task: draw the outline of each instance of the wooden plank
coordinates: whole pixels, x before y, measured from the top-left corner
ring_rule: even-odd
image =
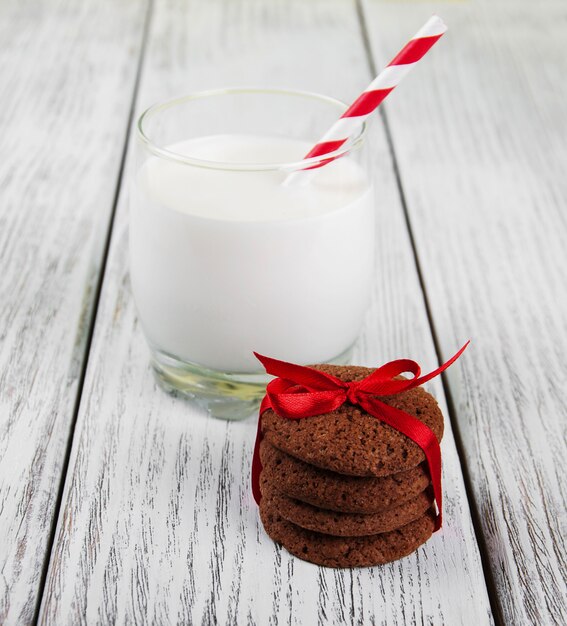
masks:
[[[135,77],[145,11],[145,2],[132,0],[117,5],[112,1],[57,2],[29,1],[0,4],[0,268],[0,624],[27,624],[33,620],[48,554],[62,472],[67,451],[104,246],[118,178]]]
[[[567,483],[563,469],[567,451],[565,435],[567,362],[567,280],[565,259],[567,184],[564,169],[567,158],[567,86],[561,78],[567,74],[564,40],[567,9],[564,2],[522,2],[504,7],[476,3],[447,4],[442,11],[452,29],[427,60],[391,99],[386,108],[433,318],[443,356],[450,355],[456,337],[470,336],[474,341],[469,356],[448,378],[503,622],[509,624],[546,624],[567,622],[567,531]],[[378,66],[438,4],[411,6],[368,3],[367,18]]]
[[[415,555],[386,567],[347,571],[326,570],[295,559],[273,544],[262,530],[249,488],[249,471],[256,419],[231,424],[209,418],[182,400],[166,395],[155,386],[129,288],[127,260],[127,194],[123,189],[114,232],[59,523],[41,613],[43,624],[115,623],[260,624],[344,624],[461,623],[469,619],[479,624],[491,623],[490,609],[453,438],[449,427],[443,444],[445,459],[446,527]],[[140,92],[140,109],[149,103],[185,91],[239,83],[307,88],[350,99],[369,81],[369,71],[353,3],[319,0],[307,3],[294,2],[156,2]],[[376,364],[401,355],[418,358],[427,369],[437,364],[382,125],[376,123],[371,140],[374,177],[380,198],[377,233],[379,243],[378,270],[372,308],[355,357],[359,363]],[[431,387],[443,403],[442,388],[437,380]]]

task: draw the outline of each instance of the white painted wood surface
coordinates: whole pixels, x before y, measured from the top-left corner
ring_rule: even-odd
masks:
[[[209,418],[185,402],[166,395],[155,386],[129,288],[127,260],[127,191],[122,188],[60,515],[40,615],[41,624],[145,623],[228,624],[315,624],[492,623],[491,613],[453,437],[448,426],[443,446],[445,461],[446,527],[413,556],[385,567],[348,571],[322,569],[293,558],[273,544],[260,525],[249,487],[249,466],[256,422],[227,423]],[[370,76],[354,4],[327,0],[274,2],[216,0],[207,2],[155,2],[137,110],[158,99],[197,89],[241,83],[302,87],[349,99],[367,84]],[[376,364],[401,355],[418,359],[426,369],[437,364],[383,127],[375,124],[372,153],[380,201],[377,233],[379,244],[378,273],[372,307],[355,359],[362,364]],[[431,387],[443,405],[442,387],[437,380]],[[455,348],[464,337],[450,337]]]
[[[105,241],[118,177],[135,76],[145,10],[143,1],[102,1],[62,2],[26,0],[0,3],[0,624],[27,624],[33,620],[41,590],[75,406]]]
[[[41,624],[143,623],[296,624],[491,623],[492,617],[451,430],[444,439],[446,520],[445,530],[409,559],[384,567],[345,573],[321,569],[291,558],[265,537],[247,486],[254,422],[228,424],[210,419],[186,403],[168,396],[154,386],[129,289],[127,265],[127,194],[123,186],[46,586],[42,582],[85,352],[133,90],[146,11],[146,2],[26,2],[0,5],[0,549],[0,624],[31,623],[42,595]],[[488,561],[497,621],[508,624],[567,622],[565,573],[566,483],[562,465],[565,454],[566,311],[565,230],[567,139],[564,33],[567,9],[562,1],[505,3],[389,2],[367,0],[361,9],[379,68],[429,14],[439,11],[451,26],[449,34],[387,102],[388,123],[437,340],[444,358],[469,335],[473,347],[447,377]],[[356,7],[347,1],[156,0],[137,110],[168,96],[204,88],[245,83],[304,88],[350,99],[370,80]],[[378,197],[379,266],[372,307],[355,359],[372,365],[403,354],[419,360],[426,369],[436,365],[435,352],[383,125],[377,121],[372,139]],[[445,406],[439,380],[430,387]]]
[[[558,1],[536,3],[523,1],[503,4],[473,2],[459,3],[387,4],[369,1],[364,8],[378,67],[385,62],[392,47],[435,9],[445,17],[451,30],[428,60],[430,71],[416,71],[411,84],[402,85],[386,107],[435,328],[444,358],[452,352],[456,337],[471,336],[473,344],[461,367],[453,369],[448,378],[496,591],[498,610],[504,624],[567,624],[567,480],[565,475],[567,399],[567,255],[566,251],[567,161],[567,58],[564,47],[567,34],[567,3]]]

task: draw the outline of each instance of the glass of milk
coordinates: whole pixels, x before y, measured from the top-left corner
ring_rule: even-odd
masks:
[[[253,352],[296,363],[346,362],[359,334],[370,299],[374,262],[374,201],[364,148],[365,128],[333,154],[303,161],[303,157],[347,107],[342,102],[313,93],[259,89],[231,89],[199,93],[151,107],[140,118],[137,129],[136,158],[130,197],[130,271],[133,292],[141,324],[151,352],[151,363],[163,388],[189,395],[216,416],[234,420],[251,415],[263,395],[267,379]],[[339,157],[319,168],[331,156]]]

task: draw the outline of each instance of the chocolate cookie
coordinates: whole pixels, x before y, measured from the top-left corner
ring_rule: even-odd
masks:
[[[260,445],[260,457],[263,467],[263,475],[285,495],[311,504],[318,507],[335,511],[355,513],[376,513],[411,500],[426,489],[430,482],[429,475],[423,464],[404,472],[380,478],[372,477],[356,477],[343,475],[310,465],[279,450],[263,440]]]
[[[416,520],[396,530],[364,537],[336,537],[306,530],[284,519],[267,498],[263,498],[260,505],[260,515],[267,534],[275,541],[282,544],[291,554],[310,562],[329,567],[359,567],[383,564],[407,556],[425,542],[432,534],[434,526],[434,517],[430,511]]]
[[[329,413],[296,420],[278,416],[273,410],[267,410],[262,417],[262,431],[266,440],[278,448],[310,464],[344,474],[359,476],[385,476],[413,468],[425,460],[425,455],[417,444],[401,433],[358,407],[346,403],[336,410]],[[399,394],[381,397],[380,400],[415,417],[427,425],[440,442],[443,432],[443,417],[435,399],[420,386]],[[348,382],[360,380],[369,375],[374,369],[355,366],[338,366],[325,364],[312,367]]]
[[[268,499],[270,508],[278,511],[284,519],[302,528],[329,535],[350,537],[363,536],[387,532],[406,525],[420,517],[432,506],[433,500],[432,495],[425,490],[415,498],[406,503],[379,513],[369,514],[343,513],[322,509],[289,497],[278,491],[269,481],[262,477],[261,481],[262,499]]]

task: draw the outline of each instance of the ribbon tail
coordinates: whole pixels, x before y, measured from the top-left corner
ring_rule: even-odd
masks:
[[[259,505],[262,497],[260,486],[260,476],[262,469],[262,464],[260,458],[260,444],[263,438],[261,428],[262,414],[268,409],[272,407],[268,396],[265,396],[262,401],[258,417],[258,422],[253,454],[251,470],[251,481],[253,497],[257,505]]]
[[[421,385],[442,373],[460,357],[469,344],[470,339],[457,353],[446,362],[436,369],[422,377],[419,365],[414,361],[406,359],[401,359],[387,363],[376,370],[366,378],[362,380],[359,386],[360,390],[368,394],[381,396],[400,393]],[[407,372],[411,372],[414,376],[409,379],[397,379],[396,377]]]
[[[290,381],[294,384],[303,386],[313,390],[332,390],[336,388],[344,388],[345,384],[339,379],[333,376],[306,366],[302,366],[279,360],[254,352],[254,354],[264,367],[267,373],[285,380]]]
[[[261,413],[258,417],[258,427],[254,447],[251,471],[251,480],[253,497],[257,505],[259,505],[261,500],[260,479],[260,475],[262,468],[259,451],[260,445],[262,439],[261,430]]]
[[[361,398],[359,404],[372,416],[379,419],[415,442],[424,451],[430,474],[434,497],[438,510],[436,518],[434,531],[440,530],[442,523],[442,493],[441,470],[441,450],[436,437],[432,430],[418,419],[400,410],[390,406],[374,398]]]
[[[447,361],[438,368],[431,372],[419,378],[413,379],[411,381],[412,384],[411,387],[419,386],[439,375],[455,362],[462,354],[471,342],[468,340],[455,355],[454,355]]]

